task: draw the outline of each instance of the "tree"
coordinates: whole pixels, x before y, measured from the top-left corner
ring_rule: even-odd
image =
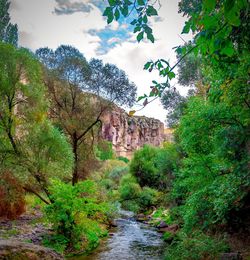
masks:
[[[25,49],[15,49],[12,45],[0,43],[0,95],[1,99],[0,108],[0,173],[3,174],[9,169],[23,186],[27,190],[34,193],[47,203],[48,201],[39,195],[36,188],[44,192],[50,200],[50,196],[48,189],[49,181],[51,177],[62,176],[67,175],[70,171],[72,164],[72,156],[70,148],[64,136],[55,128],[51,124],[47,119],[48,103],[44,86],[41,80],[41,70],[40,65],[31,53]]]
[[[181,86],[185,86],[193,88],[195,88],[197,83],[202,81],[203,76],[202,75],[202,63],[200,55],[196,55],[193,53],[188,54],[185,59],[181,60],[177,67],[178,67],[178,82]],[[181,53],[177,53],[177,60],[180,60],[182,56]],[[183,45],[185,46],[192,46],[191,42],[188,44]]]
[[[100,60],[93,60],[88,64],[82,54],[76,49],[70,46],[61,45],[55,52],[47,48],[38,49],[36,54],[41,62],[45,65],[46,78],[45,83],[49,90],[52,102],[51,116],[54,120],[63,130],[65,134],[69,136],[73,151],[75,160],[75,165],[72,180],[73,185],[78,182],[79,177],[85,177],[84,165],[86,162],[86,156],[90,155],[93,149],[93,145],[98,136],[98,131],[101,125],[101,116],[107,111],[112,108],[114,102],[131,105],[135,99],[135,93],[136,89],[134,84],[130,83],[124,72],[119,70],[116,66],[107,64],[104,66]]]
[[[177,89],[169,89],[164,91],[162,96],[161,98],[161,102],[164,108],[164,109],[168,110],[167,121],[169,127],[174,127],[178,124],[181,117],[184,113],[184,112],[188,98],[181,96]]]
[[[91,69],[91,74],[90,79],[88,82],[88,90],[93,93],[111,102],[121,106],[127,106],[129,107],[133,105],[136,99],[136,88],[135,84],[130,82],[127,76],[123,70],[121,70],[112,64],[106,64],[104,65],[102,61],[97,59],[91,59],[89,64]]]
[[[16,24],[14,24],[10,23],[10,17],[8,11],[10,6],[10,2],[7,0],[0,0],[0,41],[12,44],[16,46],[17,46],[18,40],[18,29]]]

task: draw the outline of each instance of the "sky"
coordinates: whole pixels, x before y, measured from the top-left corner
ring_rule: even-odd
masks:
[[[135,83],[138,89],[138,96],[142,96],[145,93],[149,93],[152,80],[159,78],[155,72],[150,73],[142,69],[147,61],[163,58],[170,61],[170,64],[174,64],[176,60],[173,48],[184,43],[183,38],[186,42],[191,37],[180,35],[186,19],[178,12],[178,0],[161,0],[161,6],[156,6],[159,16],[157,17],[152,17],[149,21],[151,25],[155,39],[154,44],[147,40],[137,43],[136,36],[132,32],[132,26],[128,24],[132,17],[126,19],[122,19],[107,25],[106,18],[102,16],[103,11],[107,3],[102,0],[11,0],[10,13],[12,23],[17,23],[19,30],[19,45],[30,49],[34,51],[39,48],[44,47],[55,49],[62,44],[72,45],[80,50],[84,55],[86,59],[97,58],[102,60],[106,63],[111,63],[116,65],[121,69],[125,71],[131,81]],[[159,119],[165,123],[167,113],[161,105],[159,100],[156,100],[135,114]],[[187,92],[186,88],[179,86],[174,79],[172,83],[183,95]],[[137,110],[140,106],[136,105],[133,109]]]

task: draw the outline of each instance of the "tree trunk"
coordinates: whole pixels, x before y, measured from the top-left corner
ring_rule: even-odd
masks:
[[[72,185],[74,186],[78,181],[78,156],[77,152],[78,146],[78,141],[75,131],[72,137],[73,152],[74,156],[74,169],[72,179]]]

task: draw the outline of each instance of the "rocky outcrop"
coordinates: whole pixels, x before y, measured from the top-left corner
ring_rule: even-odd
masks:
[[[102,134],[103,138],[111,142],[115,151],[118,156],[124,156],[130,158],[133,152],[141,147],[145,144],[149,144],[155,146],[160,146],[167,137],[164,131],[164,124],[159,120],[152,118],[148,118],[144,116],[129,116],[123,109],[116,107],[110,112],[106,112],[102,117]]]
[[[29,243],[26,243],[13,240],[0,240],[0,259],[21,260],[41,260],[39,259],[48,260],[60,260],[64,259],[64,257],[50,249],[40,246]]]

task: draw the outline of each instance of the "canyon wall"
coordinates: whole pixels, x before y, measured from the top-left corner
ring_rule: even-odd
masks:
[[[114,150],[116,151],[117,156],[123,156],[129,158],[131,158],[133,152],[141,147],[145,144],[149,144],[155,146],[159,146],[166,140],[171,142],[172,135],[168,133],[166,135],[166,129],[164,132],[164,124],[159,120],[152,118],[148,118],[144,116],[129,116],[123,109],[116,107],[111,111],[105,113],[102,117],[102,134],[103,138],[111,142],[112,142]]]

